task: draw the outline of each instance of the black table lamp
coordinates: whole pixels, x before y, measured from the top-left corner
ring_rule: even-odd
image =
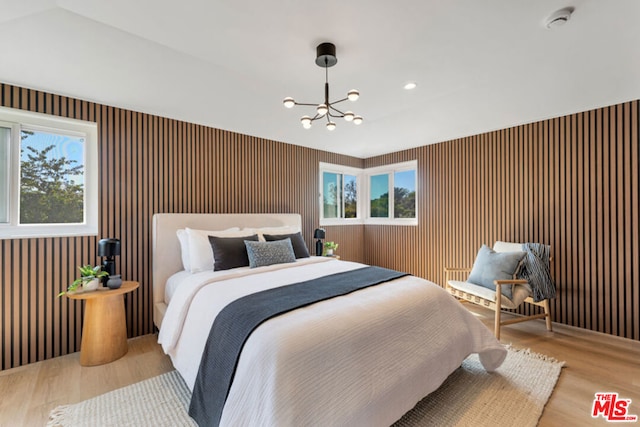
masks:
[[[105,239],[101,239],[98,243],[98,251],[97,255],[105,258],[102,264],[102,270],[107,272],[110,276],[115,274],[115,256],[119,256],[121,252],[121,245],[119,240],[114,238],[107,238]],[[106,283],[109,277],[104,277],[102,281]]]
[[[316,242],[316,256],[322,256],[323,251],[323,247],[322,240],[325,239],[325,229],[321,228],[319,228],[314,230],[314,234],[313,238],[318,239]]]

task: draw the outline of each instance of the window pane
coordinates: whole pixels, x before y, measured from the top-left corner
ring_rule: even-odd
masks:
[[[342,188],[341,181],[341,175],[336,173],[324,172],[323,175],[323,212],[324,218],[339,218],[340,216],[339,207],[341,206],[340,195],[340,189]]]
[[[21,130],[20,191],[20,224],[67,224],[84,222],[84,162],[85,142],[84,138],[29,130]]]
[[[9,191],[9,151],[11,128],[0,127],[0,223],[8,223]]]
[[[389,217],[389,176],[387,173],[382,175],[372,175],[370,178],[370,217],[377,218],[385,218]]]
[[[410,171],[396,172],[394,174],[394,218],[416,218],[416,184],[415,170],[408,170]]]
[[[356,176],[350,175],[344,175],[344,218],[357,218],[357,185]]]

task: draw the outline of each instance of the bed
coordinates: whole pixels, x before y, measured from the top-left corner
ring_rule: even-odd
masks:
[[[477,353],[488,372],[496,369],[506,357],[506,350],[486,327],[437,284],[412,276],[406,276],[342,296],[319,302],[267,320],[250,334],[241,352],[220,420],[220,425],[350,425],[388,426],[398,419],[424,397],[438,388],[469,354]],[[264,266],[256,268],[243,267],[220,271],[185,272],[177,232],[187,228],[214,231],[236,229],[301,230],[301,217],[296,214],[155,214],[153,221],[153,279],[154,321],[159,330],[159,341],[189,388],[193,390],[209,331],[218,313],[230,302],[245,295],[290,284],[363,268],[362,264],[322,257],[301,258],[289,263]]]

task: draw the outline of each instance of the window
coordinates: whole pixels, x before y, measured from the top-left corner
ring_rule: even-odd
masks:
[[[416,169],[406,171],[396,172],[393,173],[394,181],[393,188],[394,204],[393,202],[394,210],[393,218],[416,218]]]
[[[370,176],[370,217],[375,218],[385,218],[389,217],[389,174],[383,174],[381,175],[374,175]]]
[[[402,163],[368,169],[358,169],[322,163],[320,165],[320,225],[334,225],[360,223],[377,224],[417,225],[417,204],[416,200],[417,188],[417,161]]]
[[[416,198],[417,190],[416,177],[417,161],[403,163],[367,169],[369,195],[367,223],[376,224],[386,224],[391,223],[396,224],[417,225],[417,202]]]
[[[96,235],[98,230],[97,163],[97,124],[5,108],[0,108],[0,238],[38,237],[76,235]]]
[[[321,163],[321,188],[320,192],[321,196],[321,225],[330,225],[333,223],[340,223],[344,220],[354,220],[359,218],[358,204],[358,183],[361,170],[334,165],[326,164]]]
[[[8,220],[9,180],[9,153],[11,129],[8,124],[0,123],[0,224],[6,224]]]

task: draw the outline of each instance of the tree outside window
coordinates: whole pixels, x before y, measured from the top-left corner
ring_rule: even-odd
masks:
[[[385,218],[389,217],[389,174],[382,174],[380,175],[373,175],[370,179],[370,191],[371,195],[370,208],[370,217],[377,218]]]
[[[61,224],[82,223],[84,219],[84,197],[83,164],[84,138],[25,130],[21,131],[20,192],[20,224]]]
[[[369,206],[369,218],[416,219],[416,169],[409,170],[391,172],[380,174],[370,175],[369,180],[370,205]],[[389,190],[393,188],[392,192]]]
[[[416,218],[416,175],[415,170],[406,170],[408,171],[394,172],[394,218]]]
[[[352,218],[357,218],[357,177],[352,175],[326,171],[322,173],[323,218],[327,219]]]

